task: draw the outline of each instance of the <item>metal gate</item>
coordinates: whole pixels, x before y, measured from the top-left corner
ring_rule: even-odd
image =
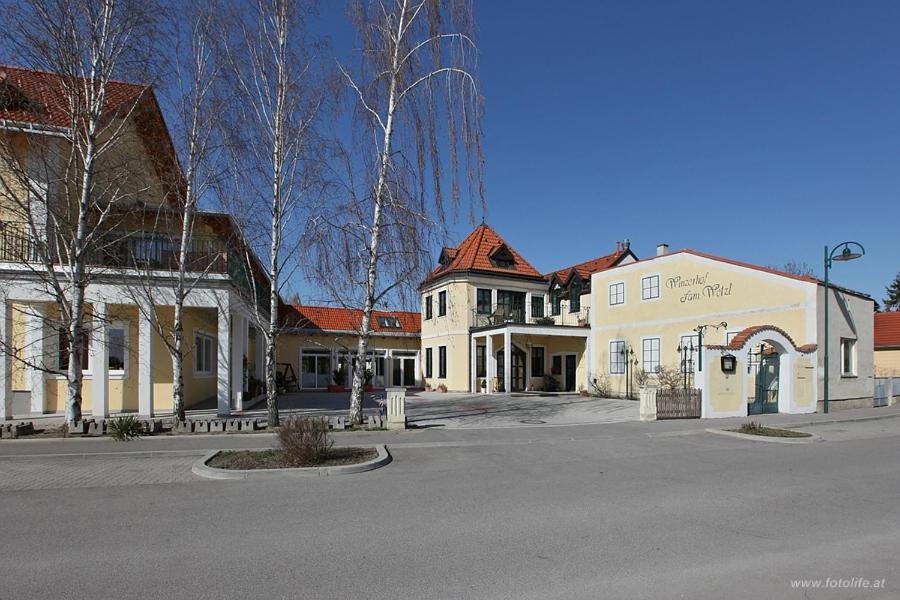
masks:
[[[749,354],[748,374],[754,375],[755,386],[753,398],[748,400],[748,415],[778,413],[779,386],[779,370],[780,356],[772,349],[761,343],[758,353],[751,350]]]
[[[675,388],[673,389],[658,389],[656,395],[656,419],[700,418],[702,401],[701,390],[690,388]]]
[[[879,407],[890,406],[893,396],[900,396],[900,378],[884,377],[875,377],[874,390],[873,407]]]

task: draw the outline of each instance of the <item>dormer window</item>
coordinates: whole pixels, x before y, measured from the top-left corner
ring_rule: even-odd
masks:
[[[447,268],[456,256],[458,250],[455,248],[444,247],[441,252],[439,259],[439,264],[443,267]]]
[[[399,319],[393,316],[377,316],[377,321],[379,328],[394,329],[400,329],[401,325]]]
[[[561,289],[558,283],[554,283],[551,289],[550,293],[551,315],[559,315],[561,311]]]
[[[32,111],[37,108],[24,93],[10,82],[6,73],[0,71],[0,110],[9,111],[17,110],[28,111]]]
[[[569,297],[570,301],[569,308],[569,312],[575,313],[580,311],[580,297],[582,293],[583,287],[582,281],[580,277],[576,276],[569,285]]]
[[[502,244],[491,252],[489,256],[493,266],[499,268],[511,268],[515,267],[515,259],[510,249],[504,244]]]

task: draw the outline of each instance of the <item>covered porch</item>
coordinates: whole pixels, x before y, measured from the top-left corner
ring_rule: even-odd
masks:
[[[473,328],[470,332],[471,355],[470,376],[470,392],[501,393],[527,391],[561,391],[577,392],[590,388],[589,373],[591,343],[589,328],[576,326],[544,325],[517,323],[508,323],[501,325]]]

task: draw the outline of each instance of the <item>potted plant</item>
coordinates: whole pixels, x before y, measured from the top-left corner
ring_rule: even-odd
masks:
[[[346,378],[346,374],[344,368],[340,368],[333,371],[333,379],[334,383],[328,386],[327,388],[329,392],[342,392],[346,390],[345,386]]]
[[[372,391],[373,389],[372,381],[373,377],[373,373],[371,369],[365,369],[364,374],[364,391]]]
[[[487,383],[486,379],[482,378],[479,382],[479,387],[482,393],[487,393]]]

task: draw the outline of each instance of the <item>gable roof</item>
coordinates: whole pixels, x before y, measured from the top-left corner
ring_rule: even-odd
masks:
[[[874,318],[874,348],[900,348],[900,312],[889,312],[875,313]]]
[[[19,97],[23,97],[27,102],[25,106],[18,102],[4,110],[0,106],[0,120],[29,125],[37,125],[66,128],[70,126],[71,114],[65,89],[66,79],[58,74],[10,66],[0,65],[0,85],[8,86]],[[108,81],[104,107],[104,112],[112,114],[121,110],[131,109],[146,93],[152,93],[147,85],[133,84],[116,81]],[[83,86],[86,80],[78,79],[75,83]]]
[[[555,278],[564,284],[576,273],[584,280],[590,281],[590,276],[594,273],[606,270],[618,264],[625,257],[630,256],[636,260],[637,258],[629,248],[623,249],[621,248],[612,253],[599,257],[565,268],[550,272],[544,276],[549,282]]]
[[[540,280],[544,277],[492,228],[483,223],[477,227],[456,247],[444,248],[441,253],[442,263],[426,277],[423,285],[453,272],[477,272]],[[491,259],[501,248],[505,248],[513,258],[514,263],[512,267],[497,267]]]
[[[287,327],[307,331],[336,332],[354,334],[358,331],[362,318],[363,311],[359,309],[332,307],[297,305],[281,305],[281,321]],[[419,312],[399,311],[372,311],[371,326],[374,334],[419,334],[421,330],[421,318]],[[400,328],[388,327],[383,327],[379,325],[379,317],[395,317],[400,323]]]

